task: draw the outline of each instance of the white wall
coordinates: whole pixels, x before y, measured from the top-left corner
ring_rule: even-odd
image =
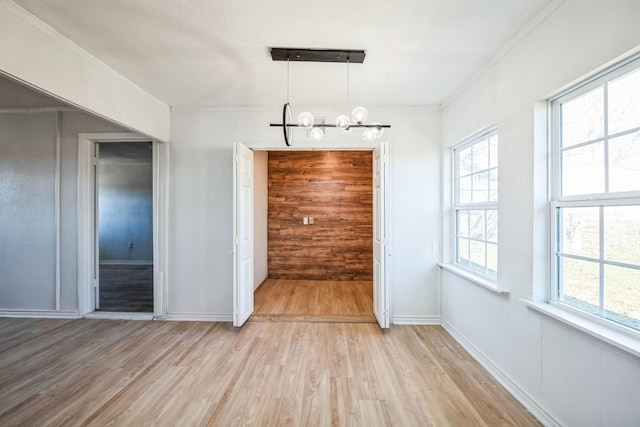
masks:
[[[232,311],[232,142],[239,141],[254,147],[285,147],[281,128],[270,128],[268,123],[279,122],[282,108],[276,104],[271,110],[239,109],[231,111],[188,111],[172,113],[170,157],[170,268],[168,306],[168,317],[189,316],[199,318],[230,318]],[[370,108],[370,120],[391,124],[392,128],[385,131],[384,139],[390,141],[392,206],[391,211],[391,314],[395,320],[432,321],[439,316],[439,294],[437,262],[440,254],[431,251],[431,242],[440,240],[440,113],[428,107]],[[363,146],[360,135],[355,134],[350,137],[330,136],[315,146],[334,148],[347,145]],[[314,146],[306,143],[301,130],[295,129],[294,148]],[[329,111],[326,117],[335,117],[336,113]]]
[[[519,299],[544,296],[547,288],[544,257],[546,197],[545,130],[534,136],[534,103],[545,99],[554,92],[604,64],[640,45],[640,1],[569,0],[553,3],[560,6],[529,32],[500,59],[463,91],[443,112],[442,130],[444,147],[450,147],[465,136],[489,124],[497,122],[500,140],[499,286],[511,290],[510,296],[500,296],[477,286],[449,272],[442,272],[442,317],[446,325],[474,348],[560,424],[570,426],[611,425],[638,425],[640,419],[640,360],[527,308]],[[450,222],[445,211],[445,225]]]
[[[268,277],[268,172],[268,151],[255,151],[254,154],[254,290]]]

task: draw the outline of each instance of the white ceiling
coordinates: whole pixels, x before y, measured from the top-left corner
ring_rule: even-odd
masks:
[[[371,105],[439,105],[451,98],[457,89],[479,69],[517,33],[521,27],[548,4],[551,0],[326,0],[319,2],[304,0],[56,0],[13,0],[84,49],[168,105],[178,107],[264,106],[282,103],[286,98],[287,64],[270,60],[269,47],[365,49],[367,54],[364,64],[351,64],[350,69],[350,102]],[[290,63],[290,99],[292,103],[322,105],[346,103],[347,66],[343,64]]]

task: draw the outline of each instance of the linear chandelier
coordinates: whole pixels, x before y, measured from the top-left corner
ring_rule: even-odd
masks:
[[[303,49],[297,48],[270,48],[272,60],[277,61],[287,61],[287,100],[283,107],[282,118],[282,123],[271,123],[270,127],[282,127],[286,146],[292,146],[292,130],[297,127],[306,129],[308,137],[316,141],[322,140],[325,134],[325,128],[336,128],[344,135],[351,134],[354,128],[363,128],[362,136],[364,141],[371,142],[381,137],[385,129],[391,126],[375,122],[371,124],[366,124],[368,113],[366,107],[358,106],[353,109],[350,117],[343,114],[338,116],[333,124],[316,120],[312,113],[306,111],[298,114],[295,124],[292,119],[293,114],[289,101],[289,61],[347,63],[347,101],[349,101],[349,63],[363,63],[365,56],[364,50]]]

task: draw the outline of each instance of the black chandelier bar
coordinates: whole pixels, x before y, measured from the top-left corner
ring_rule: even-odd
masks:
[[[354,125],[349,125],[347,129],[354,128],[390,128],[392,125],[376,124],[352,124]],[[271,123],[270,126],[273,127],[284,127],[284,126],[288,127],[297,128],[302,127],[297,124],[288,123],[284,124],[280,123]],[[335,124],[330,124],[324,123],[314,124],[308,128],[318,127],[319,128],[336,128],[339,127]]]
[[[360,106],[355,108],[351,114],[352,119],[343,114],[338,116],[335,124],[323,123],[316,123],[312,114],[308,112],[301,112],[295,123],[292,119],[292,114],[289,102],[289,61],[296,61],[342,63],[347,63],[347,101],[349,97],[349,63],[356,63],[363,64],[366,55],[365,50],[329,49],[281,48],[270,48],[271,57],[273,61],[287,61],[287,102],[283,105],[282,123],[271,123],[270,127],[282,127],[285,144],[291,147],[292,137],[292,129],[299,127],[307,130],[309,136],[318,141],[324,137],[324,128],[337,128],[348,134],[354,128],[363,128],[363,140],[370,142],[381,137],[384,128],[388,128],[392,126],[379,123],[366,124],[367,112],[366,108]],[[311,132],[314,128],[323,130]]]

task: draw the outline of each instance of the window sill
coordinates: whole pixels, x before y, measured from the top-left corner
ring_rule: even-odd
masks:
[[[506,295],[509,294],[509,290],[499,289],[496,283],[490,280],[484,278],[471,272],[451,264],[439,263],[438,264],[440,267],[461,277],[466,279],[488,290],[498,294],[502,294]]]
[[[546,302],[537,302],[521,299],[521,301],[529,307],[541,313],[587,334],[635,356],[640,358],[640,340],[609,328],[569,312]]]

